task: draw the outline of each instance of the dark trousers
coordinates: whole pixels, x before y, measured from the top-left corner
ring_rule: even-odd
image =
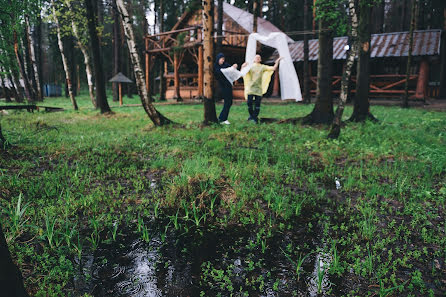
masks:
[[[261,96],[253,95],[248,95],[248,102],[247,100],[248,109],[250,116],[248,120],[253,120],[256,122],[258,122],[258,116],[260,112],[260,106],[262,97]]]
[[[219,116],[219,121],[226,121],[228,118],[229,112],[233,102],[233,97],[232,88],[226,87],[222,88],[220,88],[221,92],[221,96],[223,97],[224,101],[223,109],[222,110]]]

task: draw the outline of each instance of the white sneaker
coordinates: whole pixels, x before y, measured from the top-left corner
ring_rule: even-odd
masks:
[[[220,124],[225,125],[230,125],[230,123],[227,119],[226,121],[220,122]]]

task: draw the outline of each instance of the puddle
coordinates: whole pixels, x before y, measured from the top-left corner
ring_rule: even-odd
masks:
[[[77,260],[78,273],[74,280],[75,291],[78,296],[88,293],[94,296],[201,296],[242,296],[306,296],[343,295],[341,284],[332,285],[328,271],[331,260],[329,255],[322,252],[313,252],[323,247],[315,235],[307,232],[305,227],[301,225],[291,229],[281,231],[264,241],[263,253],[261,245],[256,244],[258,236],[256,228],[232,228],[228,230],[203,230],[199,232],[181,232],[172,229],[164,236],[160,236],[165,222],[152,222],[152,226],[162,226],[150,230],[150,242],[143,241],[137,232],[126,231],[124,235],[118,236],[116,242],[100,245],[98,249],[90,254],[83,255],[81,261]],[[298,251],[303,254],[312,253],[304,261],[298,282],[295,271],[295,266],[283,252],[291,249],[294,257]],[[321,282],[321,294],[318,294],[318,267],[326,271]]]

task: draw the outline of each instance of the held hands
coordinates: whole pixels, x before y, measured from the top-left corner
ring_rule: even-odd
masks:
[[[246,67],[248,64],[247,62],[244,62],[241,67],[242,68]]]

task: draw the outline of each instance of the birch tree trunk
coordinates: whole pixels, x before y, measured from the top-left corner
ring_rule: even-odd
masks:
[[[15,31],[13,32],[14,46],[14,50],[17,61],[17,63],[19,67],[20,73],[22,77],[24,84],[25,94],[28,100],[32,102],[33,100],[35,102],[34,97],[28,77],[25,70],[24,62],[21,55],[20,56],[19,47],[17,32]],[[20,82],[18,85],[19,85],[20,88]]]
[[[30,67],[32,70],[30,74],[32,76],[31,79],[33,83],[33,87],[35,88],[36,99],[39,101],[43,101],[43,98],[41,96],[42,93],[40,81],[39,72],[36,61],[36,57],[34,47],[34,42],[31,33],[30,25],[29,20],[29,16],[25,16],[26,29],[27,43],[28,43],[30,58],[29,56]]]
[[[112,14],[113,16],[113,75],[115,75],[119,73],[120,69],[120,43],[119,39],[120,33],[119,15],[117,11],[113,10]],[[112,86],[113,90],[113,101],[118,101],[119,99],[118,84],[114,82]],[[115,0],[114,1],[113,0],[115,6],[116,5]]]
[[[4,94],[5,100],[5,101],[9,103],[11,100],[10,93],[6,85],[5,80],[6,75],[1,75],[0,78],[2,82],[2,84],[1,86]],[[0,71],[4,71],[4,69],[2,68],[0,68]]]
[[[409,50],[406,68],[406,74],[405,93],[402,102],[402,107],[406,108],[410,107],[408,102],[409,98],[409,88],[410,68],[412,60],[413,44],[413,34],[415,29],[416,15],[416,7],[417,9],[418,0],[412,0],[412,12],[410,28],[409,39]]]
[[[213,61],[214,63],[213,50],[214,44],[213,40],[214,18],[214,4],[213,0],[202,0],[203,12],[202,16],[203,24],[203,31],[204,37],[203,41],[204,55],[204,124],[216,123],[218,122],[216,113],[215,102],[213,98],[213,88],[212,88],[214,76],[213,75]]]
[[[351,22],[351,31],[350,35],[352,42],[352,48],[348,52],[347,59],[345,63],[345,69],[342,77],[341,84],[341,90],[339,103],[337,108],[331,129],[329,133],[328,138],[335,139],[339,137],[341,129],[342,116],[344,111],[345,105],[347,101],[349,89],[349,82],[357,53],[358,53],[358,44],[357,40],[358,34],[358,18],[356,9],[355,4],[355,0],[349,0],[348,4],[349,6],[349,11]]]
[[[37,23],[37,27],[35,32],[36,36],[36,59],[38,75],[40,84],[39,87],[41,92],[40,95],[41,100],[43,101],[44,97],[43,88],[43,73],[42,68],[43,70],[42,51],[42,18],[40,13],[39,12]]]
[[[89,91],[89,95],[94,108],[98,108],[94,92],[93,78],[93,74],[90,55],[87,47],[82,43],[80,33],[79,35],[78,27],[76,23],[72,17],[71,22],[72,28],[75,39],[76,38],[78,46],[83,54],[86,73],[88,87]],[[71,0],[66,1],[66,5],[67,4],[70,11],[73,12],[73,9]]]
[[[71,72],[69,67],[70,67],[66,56],[64,50],[63,42],[62,41],[61,30],[59,21],[54,0],[51,0],[52,9],[53,13],[53,18],[55,23],[57,35],[59,49],[61,54],[64,70],[65,72],[66,82],[68,89],[69,96],[74,109],[74,110],[78,110],[78,108],[76,100],[73,93],[73,90],[71,78]]]
[[[136,48],[135,39],[131,19],[129,18],[129,14],[123,0],[116,0],[116,4],[121,16],[122,23],[124,28],[131,59],[133,66],[135,79],[137,86],[139,95],[143,106],[150,119],[151,119],[155,126],[161,126],[172,123],[170,120],[157,111],[153,105],[148,93],[140,60],[139,54]]]
[[[14,66],[11,66],[10,73],[11,80],[10,81],[12,82],[17,96],[15,97],[15,101],[20,103],[24,101],[24,96],[16,70],[15,71]]]

